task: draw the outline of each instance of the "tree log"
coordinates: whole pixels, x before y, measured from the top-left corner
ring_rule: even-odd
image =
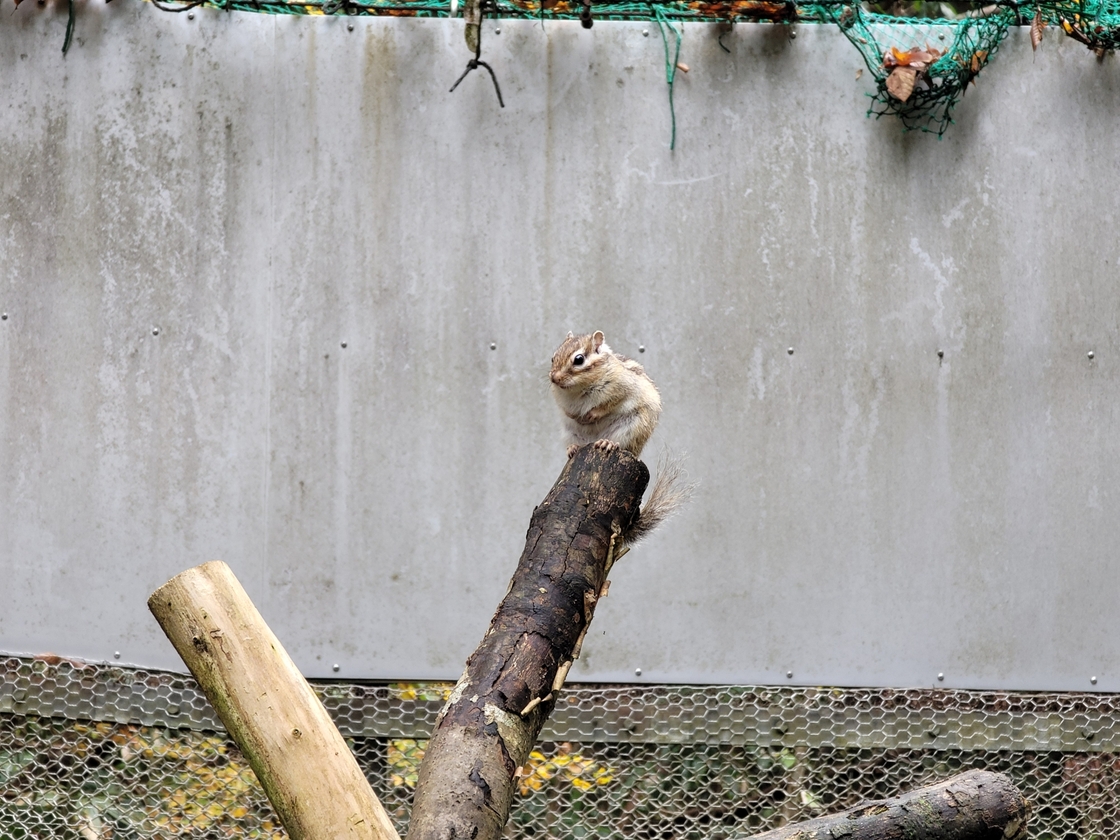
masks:
[[[516,782],[581,645],[614,561],[624,552],[619,536],[635,519],[650,474],[644,464],[622,449],[606,452],[588,444],[577,451],[542,504],[534,510],[518,568],[481,644],[467,661],[466,668],[436,723],[419,775],[407,840],[499,840],[508,817]]]
[[[364,776],[348,746],[321,703],[224,562],[210,562],[182,573],[152,593],[147,605],[196,679],[233,739],[245,755],[292,840],[400,840],[392,824]]]
[[[1029,803],[1006,775],[982,770],[971,770],[939,783],[923,787],[894,798],[864,803],[843,813],[789,825],[782,828],[751,836],[750,840],[894,840],[1023,840],[1027,835],[1026,827],[1030,809]]]

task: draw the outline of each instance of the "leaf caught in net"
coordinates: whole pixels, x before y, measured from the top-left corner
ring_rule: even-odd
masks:
[[[905,103],[910,97],[914,88],[918,71],[908,66],[899,66],[894,68],[887,78],[885,83],[888,93],[894,98]]]
[[[1013,8],[998,7],[984,16],[953,18],[902,18],[868,11],[856,2],[840,5],[799,6],[803,16],[809,11],[835,23],[861,54],[877,85],[868,114],[878,117],[889,114],[899,117],[905,130],[922,130],[942,135],[951,123],[953,109],[976,74],[989,62],[1018,14]],[[913,75],[896,71],[903,68],[913,71]]]

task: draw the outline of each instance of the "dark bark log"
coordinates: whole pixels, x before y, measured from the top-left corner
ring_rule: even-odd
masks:
[[[1030,810],[1028,802],[1005,774],[973,769],[942,782],[924,787],[895,798],[864,803],[846,812],[795,824],[753,836],[749,840],[1022,840],[1027,836],[1026,826]]]
[[[518,568],[481,644],[467,661],[466,669],[438,720],[419,774],[408,836],[409,840],[499,840],[507,820],[519,770],[526,761],[583,640],[613,563],[624,551],[619,534],[635,520],[649,476],[646,466],[624,450],[605,452],[589,445],[580,449],[568,463],[545,500],[534,511]]]

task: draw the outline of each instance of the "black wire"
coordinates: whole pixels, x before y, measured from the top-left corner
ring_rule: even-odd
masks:
[[[731,54],[731,50],[723,43],[723,38],[732,30],[729,28],[724,31],[718,36],[717,41],[718,46],[726,53]],[[729,27],[734,25],[732,22]]]
[[[504,102],[496,75],[491,66],[480,58],[482,45],[482,23],[485,19],[485,14],[490,11],[497,12],[498,10],[495,0],[481,0],[479,8],[480,17],[474,58],[468,61],[466,68],[450,89],[449,92],[453,92],[468,74],[479,67],[483,67],[488,71],[493,82],[500,105],[504,109]]]
[[[151,0],[152,4],[162,11],[177,13],[189,10],[203,4],[207,0],[193,0],[184,5],[176,6],[168,6],[158,0]]]
[[[483,67],[490,73],[496,92],[501,107],[504,108],[504,101],[500,89],[500,87],[493,70],[488,63],[482,60],[476,58],[468,61],[467,67],[448,92],[453,92],[464,78],[472,71],[479,67]]]

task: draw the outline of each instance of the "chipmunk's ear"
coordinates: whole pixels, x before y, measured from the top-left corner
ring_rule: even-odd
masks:
[[[605,337],[603,331],[596,331],[592,337],[592,344],[594,352],[598,352],[600,348],[605,342]]]
[[[566,339],[570,339],[574,338],[573,332],[571,331],[570,330],[567,334]]]

